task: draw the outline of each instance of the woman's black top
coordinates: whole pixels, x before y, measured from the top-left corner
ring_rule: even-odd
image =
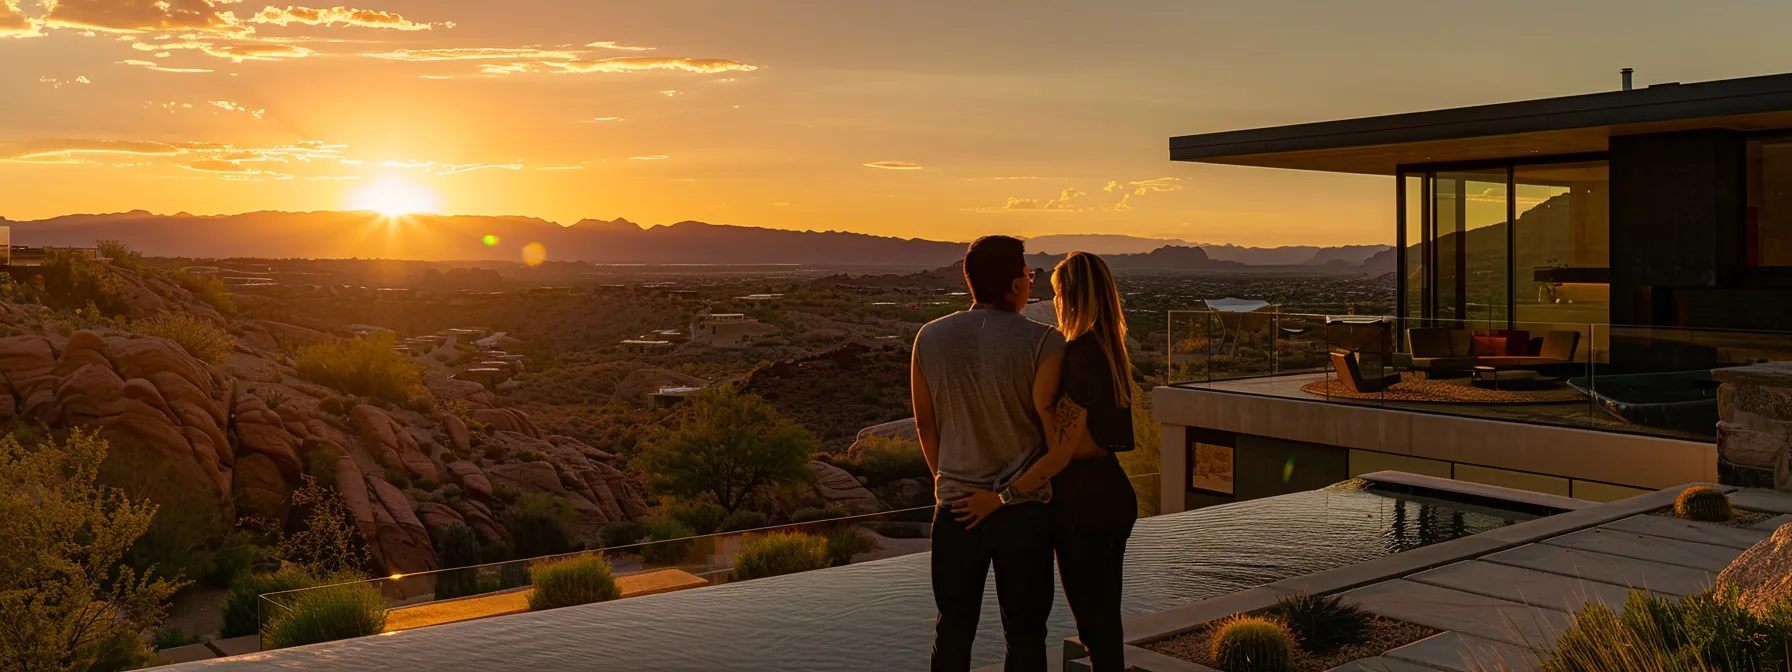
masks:
[[[1096,445],[1110,452],[1124,452],[1135,449],[1131,408],[1117,406],[1114,390],[1115,379],[1109,362],[1093,334],[1085,335],[1067,343],[1061,372],[1059,398],[1067,397],[1088,411],[1087,427]]]

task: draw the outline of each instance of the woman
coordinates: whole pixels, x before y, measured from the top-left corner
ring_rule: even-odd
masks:
[[[1034,399],[1046,433],[1047,453],[1002,489],[1002,495],[979,490],[953,504],[961,520],[976,522],[1008,501],[1048,499],[1061,582],[1094,671],[1124,670],[1120,604],[1125,546],[1137,515],[1134,492],[1114,453],[1133,450],[1131,371],[1125,341],[1126,330],[1119,294],[1107,265],[1096,255],[1075,251],[1055,268],[1052,278],[1059,328],[1067,342],[1062,358],[1043,361],[1035,380]]]

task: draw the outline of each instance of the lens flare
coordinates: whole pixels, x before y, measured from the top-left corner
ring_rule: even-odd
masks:
[[[537,242],[532,242],[522,247],[522,256],[524,263],[530,266],[535,266],[544,262],[547,257],[547,251],[544,245]]]
[[[1284,483],[1288,483],[1291,479],[1295,468],[1295,460],[1293,456],[1289,456],[1284,463],[1282,471],[1282,479]]]
[[[488,234],[482,237],[482,243],[487,246],[494,246],[498,244],[500,239],[497,235]]]

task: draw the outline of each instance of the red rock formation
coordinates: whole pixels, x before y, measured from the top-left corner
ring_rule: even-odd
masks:
[[[519,433],[534,439],[539,439],[541,434],[526,413],[515,409],[499,408],[473,410],[473,419],[488,426],[495,431],[507,431]]]
[[[423,451],[404,425],[397,422],[379,408],[363,404],[350,411],[350,422],[367,449],[381,465],[393,469],[402,469],[417,478],[438,479],[438,473],[434,463]]]

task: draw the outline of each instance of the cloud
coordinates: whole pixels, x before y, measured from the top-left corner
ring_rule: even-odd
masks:
[[[563,50],[547,50],[536,47],[504,48],[475,47],[470,48],[408,49],[385,52],[365,53],[361,56],[386,60],[415,62],[477,60],[576,60],[579,52]]]
[[[667,155],[647,155],[643,156],[631,156],[629,160],[652,161],[656,161],[665,160],[671,158]]]
[[[586,167],[582,165],[551,166],[541,167],[535,169],[541,171],[560,171],[581,170]]]
[[[1134,189],[1133,193],[1137,195],[1144,195],[1149,192],[1163,192],[1178,191],[1184,189],[1180,182],[1180,178],[1172,177],[1165,177],[1146,180],[1129,182],[1128,185]]]
[[[673,97],[681,94],[681,92],[677,90],[667,90],[663,90],[658,93],[669,97]]]
[[[585,46],[590,48],[638,52],[655,50],[655,47],[646,47],[621,45],[612,41],[599,41],[589,43]]]
[[[924,167],[917,163],[905,161],[878,161],[861,164],[866,167],[893,170],[919,170]]]
[[[174,73],[209,73],[214,71],[209,69],[193,68],[176,68],[164,67],[152,61],[137,60],[127,59],[118,63],[142,67],[155,71]]]
[[[157,43],[143,42],[132,42],[132,49],[157,52],[156,56],[165,58],[170,50],[193,50],[237,63],[251,60],[258,61],[270,61],[308,56],[313,52],[307,48],[283,42],[257,41],[240,41],[221,43],[206,40],[185,39],[178,41],[170,41]]]
[[[534,70],[534,66],[526,63],[514,63],[507,65],[486,64],[480,67],[481,74],[495,75],[516,74],[530,72]]]
[[[335,26],[340,25],[408,31],[430,30],[436,25],[451,28],[455,25],[451,22],[437,24],[414,22],[394,12],[343,7],[317,8],[290,6],[282,8],[268,6],[247,20],[251,23],[270,24],[285,26],[290,24]]]
[[[355,180],[363,179],[360,175],[339,175],[337,176],[309,176],[305,178],[308,181],[332,181]]]
[[[498,169],[515,171],[521,170],[523,166],[519,164],[443,164],[436,174],[441,175],[450,175],[488,169]]]
[[[454,79],[455,77],[451,75],[418,75],[418,79],[435,80],[445,80]]]
[[[212,105],[224,110],[247,113],[257,119],[262,119],[265,113],[265,109],[250,109],[238,103],[230,101],[215,101],[207,101]]]
[[[43,20],[44,25],[112,32],[169,31],[238,32],[244,29],[231,12],[218,10],[222,3],[209,0],[43,0],[48,11]]]
[[[590,119],[582,120],[578,123],[592,123],[615,122],[623,121],[624,119],[620,117],[596,117]]]
[[[40,76],[38,80],[41,83],[49,84],[55,89],[59,89],[66,85],[82,85],[89,84],[92,82],[85,76],[78,76],[71,80],[68,80],[45,76]]]
[[[436,164],[432,161],[428,162],[413,160],[406,160],[402,161],[392,160],[382,161],[380,165],[386,167],[393,167],[411,169],[429,168]]]
[[[1074,187],[1068,187],[1062,190],[1056,199],[1043,200],[1035,198],[1009,197],[1002,206],[972,208],[968,210],[975,212],[1014,212],[1018,211],[1041,212],[1070,212],[1087,211],[1091,209],[1080,205],[1077,201],[1088,194]]]
[[[735,71],[753,71],[758,67],[727,59],[705,59],[658,57],[621,57],[596,61],[574,62],[550,62],[545,64],[562,72],[573,73],[587,73],[600,72],[611,73],[662,70],[672,70],[708,74]]]
[[[181,146],[148,141],[91,140],[83,139],[46,139],[0,145],[0,160],[11,161],[30,161],[38,159],[69,158],[82,155],[174,156],[186,152]]]
[[[15,37],[29,37],[41,35],[38,22],[25,16],[18,8],[19,0],[0,0],[0,38]]]
[[[33,163],[82,164],[117,167],[140,167],[167,166],[208,175],[216,179],[261,181],[295,179],[287,170],[316,161],[338,161],[345,146],[308,141],[282,145],[243,147],[228,144],[201,142],[168,143],[149,141],[76,139],[45,139],[0,145],[0,162]],[[163,107],[189,107],[170,103]]]

